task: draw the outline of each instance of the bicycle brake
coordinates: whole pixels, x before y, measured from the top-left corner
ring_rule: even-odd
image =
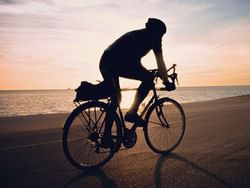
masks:
[[[179,83],[178,78],[176,73],[176,78],[175,78],[178,85],[179,85]]]
[[[179,84],[177,74],[178,73],[174,73],[169,76],[173,84],[174,83],[175,85],[175,80],[179,86]]]

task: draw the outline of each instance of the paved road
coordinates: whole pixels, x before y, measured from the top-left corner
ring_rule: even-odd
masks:
[[[20,133],[4,134],[0,135],[0,188],[11,187],[100,187],[189,187],[250,187],[250,151],[249,147],[250,143],[250,101],[240,100],[233,103],[227,100],[221,100],[210,102],[183,105],[187,116],[187,130],[183,141],[179,147],[171,154],[163,156],[153,153],[147,146],[144,140],[142,130],[138,130],[138,142],[134,148],[119,152],[109,163],[99,170],[91,172],[82,172],[76,169],[69,164],[64,157],[61,144],[61,132],[60,128]]]

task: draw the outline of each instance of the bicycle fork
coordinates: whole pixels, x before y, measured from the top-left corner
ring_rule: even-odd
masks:
[[[167,121],[167,120],[164,114],[163,109],[162,110],[163,105],[161,104],[162,105],[158,105],[156,106],[156,110],[157,116],[158,116],[161,123],[161,126],[167,128],[169,128],[170,127],[168,122]]]

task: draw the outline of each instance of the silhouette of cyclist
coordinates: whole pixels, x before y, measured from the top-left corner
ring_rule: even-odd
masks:
[[[154,52],[156,60],[160,75],[163,80],[165,85],[168,86],[169,83],[167,69],[165,65],[162,53],[162,47],[161,43],[163,35],[166,33],[166,28],[165,24],[161,20],[154,18],[149,18],[146,24],[145,28],[138,30],[131,31],[123,35],[111,44],[104,52],[101,58],[99,67],[105,83],[108,88],[112,88],[113,92],[116,96],[111,97],[111,101],[112,106],[116,108],[121,99],[120,86],[119,81],[119,77],[123,77],[136,80],[140,80],[141,83],[137,91],[132,105],[128,111],[125,116],[125,121],[139,124],[144,126],[145,121],[141,119],[137,113],[139,106],[144,99],[147,95],[153,85],[154,76],[146,68],[142,66],[141,62],[141,58],[147,54],[151,49]],[[106,126],[113,120],[105,120],[107,121],[104,132],[104,138],[103,145],[108,147],[110,143],[111,135],[111,126]]]

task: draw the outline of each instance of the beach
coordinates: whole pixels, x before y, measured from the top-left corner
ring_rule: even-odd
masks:
[[[171,154],[165,155],[158,155],[149,149],[144,139],[142,128],[137,129],[138,141],[134,147],[128,150],[118,152],[109,163],[104,166],[99,170],[90,172],[82,172],[71,166],[64,156],[61,143],[62,131],[62,127],[69,113],[7,117],[0,117],[0,187],[250,187],[250,151],[249,147],[250,141],[250,95],[200,102],[188,103],[182,104],[186,115],[187,123],[186,131],[182,142]]]

